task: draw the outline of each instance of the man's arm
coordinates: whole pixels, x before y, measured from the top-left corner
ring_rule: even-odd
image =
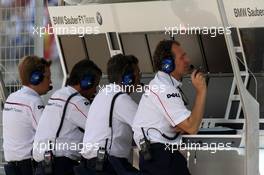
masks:
[[[204,114],[204,110],[205,106],[207,89],[205,81],[205,79],[202,73],[197,73],[197,75],[195,75],[196,73],[196,71],[194,71],[191,76],[192,82],[196,90],[196,96],[193,108],[190,116],[182,122],[175,127],[175,130],[178,131],[179,129],[190,134],[196,134],[198,131]]]

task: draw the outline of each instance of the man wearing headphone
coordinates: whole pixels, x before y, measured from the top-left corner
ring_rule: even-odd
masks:
[[[125,175],[131,173],[137,174],[139,172],[128,162],[132,147],[132,123],[137,109],[137,105],[129,95],[132,91],[133,87],[139,85],[140,76],[139,72],[140,72],[138,65],[138,59],[131,55],[127,56],[120,54],[114,56],[108,61],[107,68],[109,84],[101,90],[95,98],[90,108],[88,115],[93,117],[88,118],[86,122],[84,140],[83,138],[84,146],[82,155],[87,160],[85,163],[86,168],[92,172]],[[93,147],[84,147],[89,144],[95,145]]]
[[[149,85],[149,90],[144,93],[141,99],[135,118],[133,125],[134,139],[140,150],[140,169],[143,174],[152,175],[190,175],[184,156],[177,150],[172,152],[172,150],[167,148],[167,144],[176,144],[174,148],[180,147],[180,134],[183,133],[196,134],[199,128],[204,112],[205,103],[207,88],[203,74],[195,70],[191,75],[192,84],[196,90],[196,96],[192,111],[189,111],[186,107],[187,101],[180,88],[182,84],[181,81],[182,77],[189,72],[190,65],[190,61],[184,50],[177,41],[171,40],[163,40],[157,46],[154,55],[154,61],[155,69],[158,71]]]
[[[22,85],[21,89],[9,95],[4,106],[3,115],[3,144],[5,160],[8,162],[5,166],[5,171],[7,175],[29,175],[33,174],[32,169],[32,153],[33,141],[35,134],[36,129],[42,112],[44,108],[44,104],[40,96],[47,93],[50,89],[51,80],[50,69],[51,62],[47,61],[36,56],[25,56],[18,65],[18,69],[20,78]]]
[[[39,123],[34,141],[33,156],[36,161],[39,162],[36,174],[43,175],[51,174],[54,175],[73,175],[73,167],[78,164],[77,160],[80,160],[80,151],[82,147],[81,142],[82,142],[86,119],[91,116],[87,116],[90,105],[90,100],[95,93],[102,74],[101,70],[92,61],[85,59],[86,60],[79,61],[73,68],[71,72],[66,86],[56,91],[50,98],[47,105],[44,110]]]

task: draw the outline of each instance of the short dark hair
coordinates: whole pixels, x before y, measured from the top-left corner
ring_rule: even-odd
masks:
[[[51,63],[51,61],[46,60],[37,56],[31,55],[27,56],[24,56],[21,60],[18,66],[19,75],[22,85],[29,85],[30,83],[30,79],[32,72],[37,71],[39,71],[44,74],[45,72],[45,68],[46,68],[50,67]]]
[[[172,40],[163,40],[159,42],[154,52],[153,60],[154,64],[154,68],[156,72],[157,71],[162,70],[162,60],[167,57],[174,57],[174,56],[171,51],[173,43],[174,44],[175,44],[179,46],[180,46],[180,43],[178,41]]]
[[[88,74],[94,77],[96,81],[97,77],[98,78],[102,75],[102,71],[101,70],[93,61],[86,59],[84,59],[75,64],[73,68],[67,81],[67,85],[76,85],[80,84],[81,80]]]
[[[128,55],[118,54],[110,58],[107,64],[107,70],[109,83],[113,83],[120,84],[122,79],[123,74],[128,71],[134,71],[134,65],[136,65],[138,64],[138,60],[135,56],[131,55]]]

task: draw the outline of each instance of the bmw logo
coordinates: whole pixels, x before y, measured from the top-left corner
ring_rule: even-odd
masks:
[[[96,14],[96,18],[99,25],[102,25],[103,21],[101,14],[98,12]]]

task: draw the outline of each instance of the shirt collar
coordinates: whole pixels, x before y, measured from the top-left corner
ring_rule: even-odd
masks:
[[[27,86],[22,86],[21,90],[24,91],[29,94],[36,96],[40,96],[35,90]]]
[[[66,86],[71,93],[72,93],[79,92],[71,86]]]
[[[163,83],[167,84],[168,85],[176,87],[180,87],[182,86],[182,82],[181,82],[177,80],[172,76],[171,76],[168,74],[164,72],[160,71],[158,71],[156,75],[156,78]]]

